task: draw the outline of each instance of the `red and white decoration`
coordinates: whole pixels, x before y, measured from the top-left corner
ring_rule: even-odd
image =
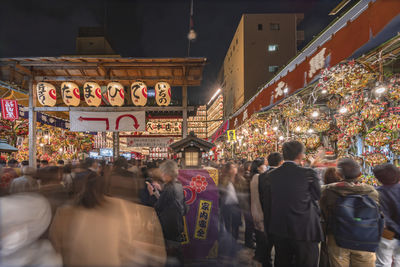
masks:
[[[13,121],[18,119],[19,117],[18,105],[16,100],[13,100],[1,99],[1,110],[2,118],[8,120]]]

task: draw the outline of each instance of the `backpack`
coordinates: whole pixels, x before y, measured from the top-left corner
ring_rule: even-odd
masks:
[[[375,252],[378,247],[382,234],[384,223],[383,217],[376,202],[367,195],[348,195],[346,196],[341,196],[337,199],[335,209],[330,223],[332,232],[333,232],[337,245],[343,248],[361,251]]]

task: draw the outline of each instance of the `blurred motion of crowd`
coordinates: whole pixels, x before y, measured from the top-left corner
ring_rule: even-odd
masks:
[[[222,159],[218,161],[203,160],[203,166],[210,166],[219,169],[219,214],[218,259],[193,266],[336,266],[343,267],[354,266],[365,267],[379,266],[400,267],[400,170],[393,164],[374,166],[373,173],[382,186],[376,187],[361,183],[362,170],[359,164],[351,158],[325,160],[323,149],[312,162],[304,161],[304,145],[297,141],[291,141],[284,144],[281,153],[275,152],[264,158],[258,158],[253,161]],[[7,162],[0,161],[0,266],[191,266],[189,262],[185,262],[182,248],[183,218],[188,210],[182,185],[178,179],[180,161],[167,160],[150,162],[130,160],[121,157],[110,163],[89,158],[79,162],[57,162],[37,161],[37,168],[29,167],[27,161],[19,162],[12,159]],[[241,262],[237,256],[249,251],[250,261]]]

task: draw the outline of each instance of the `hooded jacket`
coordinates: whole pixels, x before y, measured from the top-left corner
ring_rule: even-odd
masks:
[[[39,240],[39,238],[49,226],[51,219],[51,210],[50,205],[46,199],[38,194],[30,193],[22,193],[0,198],[0,225],[1,229],[0,248],[0,266],[14,267],[27,266],[51,266],[55,267],[62,266],[62,262],[61,257],[57,254],[48,240]]]
[[[365,184],[358,183],[353,180],[351,181],[343,181],[327,185],[322,188],[322,192],[320,201],[320,205],[323,217],[324,222],[329,222],[334,213],[335,208],[336,204],[338,198],[349,195],[367,195],[379,205],[379,195],[377,191],[372,186]],[[332,234],[331,230],[329,229],[329,225],[324,224],[326,232],[326,234]]]

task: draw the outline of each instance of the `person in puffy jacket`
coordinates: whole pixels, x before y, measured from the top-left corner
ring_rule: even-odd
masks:
[[[20,193],[0,198],[0,256],[0,266],[14,267],[31,266],[43,266],[62,267],[62,262],[61,257],[55,251],[51,243],[46,239],[39,239],[42,234],[46,231],[51,221],[51,208],[49,203],[45,198],[38,194],[32,193]]]

